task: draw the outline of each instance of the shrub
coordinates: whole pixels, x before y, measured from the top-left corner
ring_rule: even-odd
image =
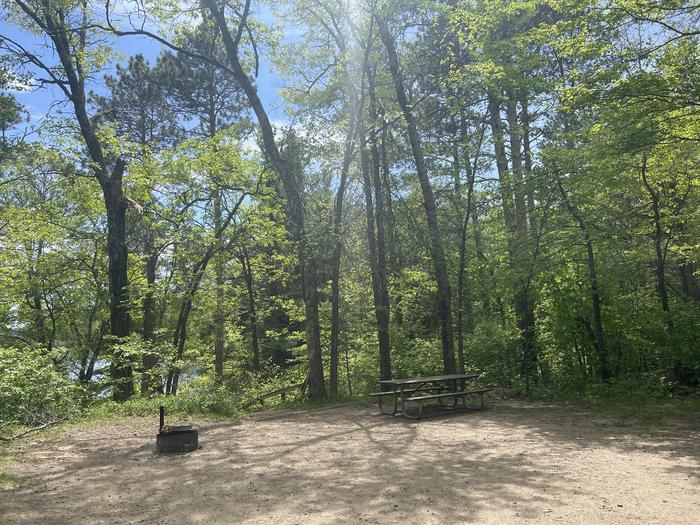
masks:
[[[90,408],[89,415],[97,418],[115,416],[147,416],[158,417],[159,406],[163,405],[166,409],[167,414],[175,416],[202,415],[215,415],[229,418],[242,416],[243,412],[240,408],[240,399],[222,386],[217,386],[210,379],[203,377],[189,381],[181,386],[176,396],[134,397],[124,402],[117,402],[106,400],[96,403]]]
[[[75,409],[78,390],[65,374],[56,369],[51,358],[43,348],[27,347],[23,348],[0,348],[0,423],[15,423],[32,426],[67,417]]]

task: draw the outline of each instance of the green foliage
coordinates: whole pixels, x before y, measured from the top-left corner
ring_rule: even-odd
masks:
[[[227,388],[215,385],[211,379],[205,378],[200,378],[185,384],[176,396],[155,396],[149,397],[137,396],[125,402],[118,403],[108,400],[100,401],[93,404],[86,413],[86,418],[102,418],[128,416],[140,416],[153,417],[157,421],[160,406],[165,406],[166,414],[175,417],[183,417],[191,415],[227,418],[239,418],[246,414],[241,407],[241,397],[230,392]]]
[[[39,347],[0,347],[0,424],[9,423],[34,426],[68,417],[76,410],[80,389],[66,377],[64,372],[55,368],[52,358],[58,356],[62,350],[57,348],[52,357]]]
[[[613,380],[606,384],[598,383],[588,383],[575,385],[543,386],[539,387],[535,394],[544,398],[573,403],[594,411],[631,420],[641,420],[657,424],[665,420],[686,416],[697,412],[700,407],[700,397],[696,391],[680,392],[659,373],[648,373],[648,374],[620,377]]]
[[[284,23],[268,28],[254,8],[239,41],[243,68],[250,72],[271,62],[284,77],[283,103],[288,119],[273,118],[276,144],[262,143],[252,122],[251,102],[224,64],[230,64],[214,20],[197,3],[185,17],[179,2],[145,2],[130,22],[146,13],[149,27],[183,50],[164,49],[153,65],[138,54],[98,76],[115,57],[99,13],[71,0],[23,3],[56,18],[65,28],[73,65],[85,74],[89,119],[109,168],[117,157],[129,160],[120,189],[125,193],[128,263],[130,335],[115,342],[110,336],[109,231],[103,188],[94,182],[95,160],[76,120],[65,113],[41,120],[31,141],[21,140],[21,95],[0,92],[0,321],[2,420],[32,424],[69,414],[79,399],[91,415],[129,414],[154,415],[161,403],[172,413],[239,417],[242,405],[263,393],[303,381],[307,377],[306,314],[318,307],[326,378],[330,364],[331,284],[335,247],[340,240],[339,398],[363,395],[378,388],[378,346],[363,174],[377,175],[370,196],[376,237],[382,217],[388,283],[392,376],[435,374],[443,370],[436,282],[424,216],[423,192],[376,24],[382,16],[396,44],[400,68],[423,147],[449,274],[455,334],[462,336],[466,371],[483,373],[483,382],[506,389],[605,404],[624,397],[651,400],[694,393],[700,380],[700,145],[697,16],[680,1],[514,0],[407,1],[357,2],[310,1],[274,2],[273,11]],[[51,83],[64,86],[65,66],[33,40],[44,32],[19,4],[5,1],[4,22],[31,35],[25,48],[2,42],[0,88],[8,90],[10,79],[55,77]],[[132,368],[135,388],[145,378],[143,395],[122,404],[107,403],[115,362]],[[278,147],[301,192],[302,211],[285,207],[288,191],[276,170],[274,149]],[[300,261],[288,217],[293,210],[303,222],[306,260]],[[319,304],[303,296],[301,261],[318,282]],[[339,237],[333,228],[343,161],[348,166]],[[179,374],[178,396],[158,395]],[[223,347],[223,374],[215,371],[215,351]],[[596,329],[595,294],[600,314],[600,334]],[[226,11],[235,27],[235,2]],[[345,144],[350,123],[357,132]],[[535,365],[526,370],[526,349]]]

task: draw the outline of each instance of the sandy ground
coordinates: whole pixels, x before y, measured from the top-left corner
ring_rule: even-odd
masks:
[[[497,523],[636,523],[698,523],[700,509],[700,423],[678,423],[650,429],[641,424],[624,425],[585,412],[533,403],[495,402],[485,411],[448,414],[417,422],[377,415],[371,407],[345,407],[293,413],[265,413],[244,422],[202,424],[200,430],[201,450],[185,455],[161,456],[154,453],[155,420],[132,419],[14,445],[15,462],[6,464],[0,499],[0,524],[107,524],[130,523],[166,524],[215,523],[303,524],[358,523]]]

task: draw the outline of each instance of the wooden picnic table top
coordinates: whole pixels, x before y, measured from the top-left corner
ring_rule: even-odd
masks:
[[[394,379],[378,381],[379,384],[398,385],[407,385],[431,382],[434,382],[463,379],[474,379],[479,377],[479,374],[446,374],[448,375],[425,376],[421,377],[409,378]]]

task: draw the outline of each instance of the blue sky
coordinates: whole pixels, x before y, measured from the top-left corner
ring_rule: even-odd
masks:
[[[152,65],[163,48],[158,42],[143,36],[110,37],[109,43],[122,57],[109,66],[87,89],[100,93],[104,88],[101,81],[102,76],[114,69],[117,63],[125,63],[130,57],[141,52]],[[259,75],[256,79],[259,94],[272,120],[287,120],[284,111],[284,103],[278,92],[284,85],[284,81],[275,71],[268,56],[261,56]],[[62,92],[56,86],[47,86],[40,89],[33,89],[28,91],[14,90],[13,93],[29,114],[33,123],[37,122],[50,111],[54,113],[62,106],[55,107],[56,103],[65,100]],[[45,56],[50,50],[44,43],[43,38],[25,31],[0,19],[0,34],[12,39],[41,56]],[[273,23],[273,17],[267,8],[258,15],[265,23]],[[285,35],[297,33],[295,28],[286,27]]]

